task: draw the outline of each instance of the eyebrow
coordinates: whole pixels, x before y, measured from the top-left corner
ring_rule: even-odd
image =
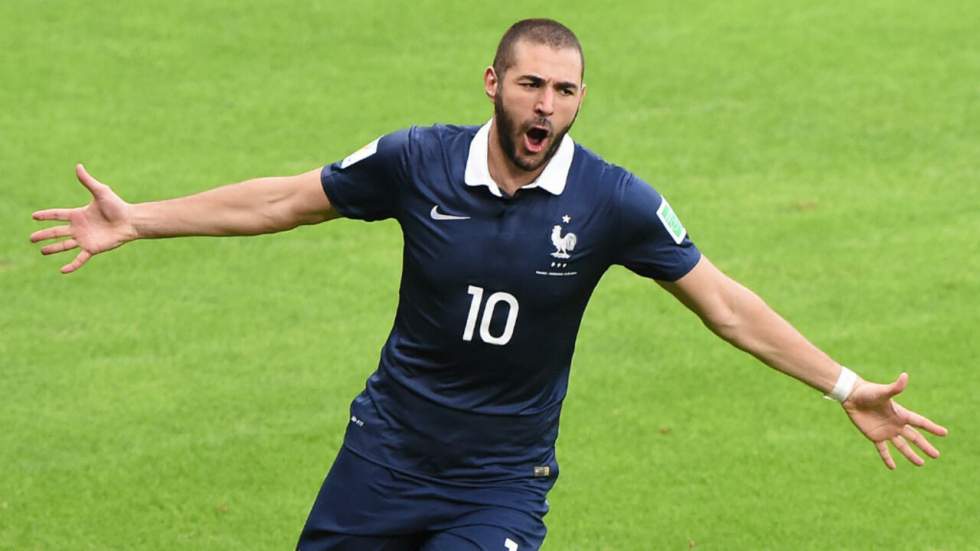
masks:
[[[536,84],[540,84],[544,83],[546,79],[534,74],[519,75],[518,80],[529,80]],[[556,83],[557,88],[577,90],[580,88],[577,83],[569,81],[560,81]]]

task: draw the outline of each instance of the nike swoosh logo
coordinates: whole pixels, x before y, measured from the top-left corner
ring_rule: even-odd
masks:
[[[435,220],[464,220],[471,218],[468,216],[458,216],[441,213],[438,210],[438,205],[434,205],[430,213],[431,218]]]

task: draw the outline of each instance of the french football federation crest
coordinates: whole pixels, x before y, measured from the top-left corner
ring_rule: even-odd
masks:
[[[552,244],[556,247],[556,251],[550,254],[555,258],[566,259],[570,257],[569,252],[575,249],[577,241],[576,235],[572,233],[561,234],[562,229],[560,225],[554,225],[551,235]]]

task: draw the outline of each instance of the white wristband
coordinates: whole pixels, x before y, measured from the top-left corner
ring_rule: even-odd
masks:
[[[850,395],[854,388],[857,381],[858,377],[854,372],[846,367],[841,366],[840,375],[834,387],[829,394],[823,396],[827,399],[835,400],[839,402],[845,401]]]

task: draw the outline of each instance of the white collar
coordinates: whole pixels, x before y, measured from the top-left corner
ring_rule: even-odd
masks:
[[[492,194],[498,197],[504,196],[499,187],[490,176],[488,165],[488,143],[490,126],[493,121],[492,119],[479,129],[471,142],[465,170],[465,183],[470,186],[486,186]],[[565,188],[567,177],[574,154],[574,143],[570,136],[566,134],[554,156],[550,159],[538,178],[520,189],[527,189],[539,187],[555,195],[560,195]]]

